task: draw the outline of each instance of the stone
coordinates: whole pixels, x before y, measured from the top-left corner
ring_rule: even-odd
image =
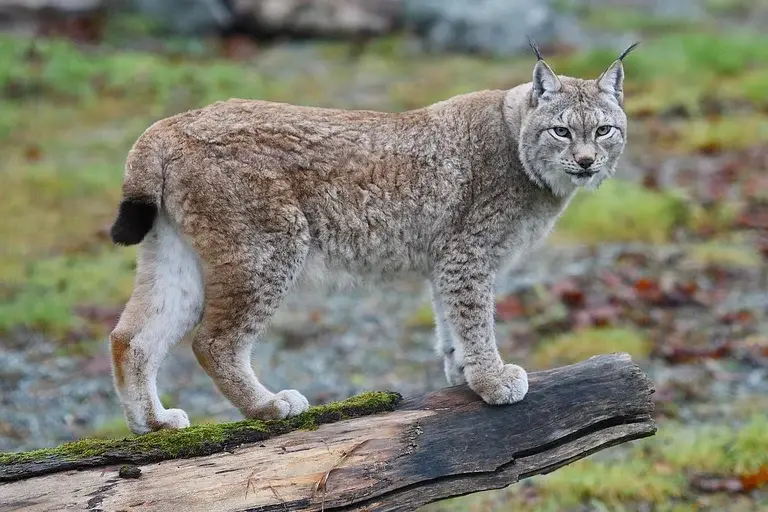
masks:
[[[228,30],[234,22],[234,18],[225,1],[221,0],[131,0],[131,7],[134,11],[158,24],[165,31],[179,35],[200,35],[213,34]]]
[[[420,38],[429,51],[455,51],[497,55],[518,53],[528,49],[527,35],[533,37],[539,45],[544,46],[558,42],[567,30],[578,30],[578,25],[567,16],[556,12],[549,0],[405,0],[404,13],[406,26]]]
[[[238,24],[256,36],[276,36],[350,38],[360,36],[380,36],[390,33],[398,27],[402,11],[402,0],[231,0],[231,7]]]
[[[105,0],[0,0],[0,31],[25,36],[34,36],[48,33],[63,32],[94,32],[91,26],[98,24],[98,18],[103,12],[106,4]],[[89,34],[81,39],[90,39],[97,38],[98,34]]]

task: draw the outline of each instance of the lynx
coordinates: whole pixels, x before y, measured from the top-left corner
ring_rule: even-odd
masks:
[[[422,279],[429,285],[436,322],[436,345],[449,385],[465,384],[490,406],[520,402],[529,390],[526,370],[501,359],[494,336],[494,282],[497,274],[545,238],[578,189],[594,189],[613,174],[627,138],[623,98],[623,59],[638,43],[627,48],[598,78],[589,80],[556,75],[531,40],[537,59],[530,82],[505,90],[487,90],[461,95],[418,109],[397,113],[307,107],[253,100],[231,99],[157,121],[138,138],[127,156],[121,202],[110,236],[116,245],[140,244],[133,292],[110,338],[114,380],[129,428],[136,434],[190,425],[185,411],[164,408],[159,399],[155,379],[168,349],[198,325],[191,345],[198,361],[224,396],[248,418],[281,419],[307,411],[309,401],[295,389],[271,392],[258,381],[250,362],[252,347],[287,294],[304,280],[322,276],[370,279],[374,283],[398,277]]]

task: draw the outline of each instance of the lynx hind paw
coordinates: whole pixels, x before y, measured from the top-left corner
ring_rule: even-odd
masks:
[[[447,381],[452,386],[458,386],[468,383],[464,375],[464,367],[458,364],[451,358],[444,358],[444,370]]]
[[[289,406],[284,417],[290,417],[295,416],[307,411],[309,408],[309,403],[306,397],[305,397],[299,392],[295,390],[284,390],[277,393],[276,399]]]
[[[509,364],[505,364],[499,373],[491,374],[472,375],[470,386],[485,402],[491,405],[501,405],[512,404],[521,401],[526,395],[529,389],[527,374],[525,370],[517,365]]]
[[[305,412],[309,409],[309,402],[302,394],[295,390],[284,390],[277,393],[272,397],[261,407],[255,415],[256,419],[271,420],[283,419],[293,417]]]

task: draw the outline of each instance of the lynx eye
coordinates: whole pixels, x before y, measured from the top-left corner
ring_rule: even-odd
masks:
[[[570,132],[567,128],[563,127],[554,127],[552,130],[555,135],[561,138],[570,138]]]
[[[604,136],[608,135],[611,131],[612,130],[612,126],[606,125],[602,125],[597,128],[596,133],[597,136]]]

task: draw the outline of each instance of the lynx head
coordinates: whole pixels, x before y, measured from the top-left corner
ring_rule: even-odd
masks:
[[[547,186],[557,195],[567,195],[579,186],[594,190],[607,178],[614,174],[616,166],[625,146],[627,119],[623,109],[623,88],[624,72],[621,60],[639,44],[630,45],[597,79],[588,80],[556,75],[542,58],[534,42],[529,41],[538,59],[534,69],[530,92],[528,98],[528,112],[522,121],[519,143],[520,156],[526,172],[538,183]]]

